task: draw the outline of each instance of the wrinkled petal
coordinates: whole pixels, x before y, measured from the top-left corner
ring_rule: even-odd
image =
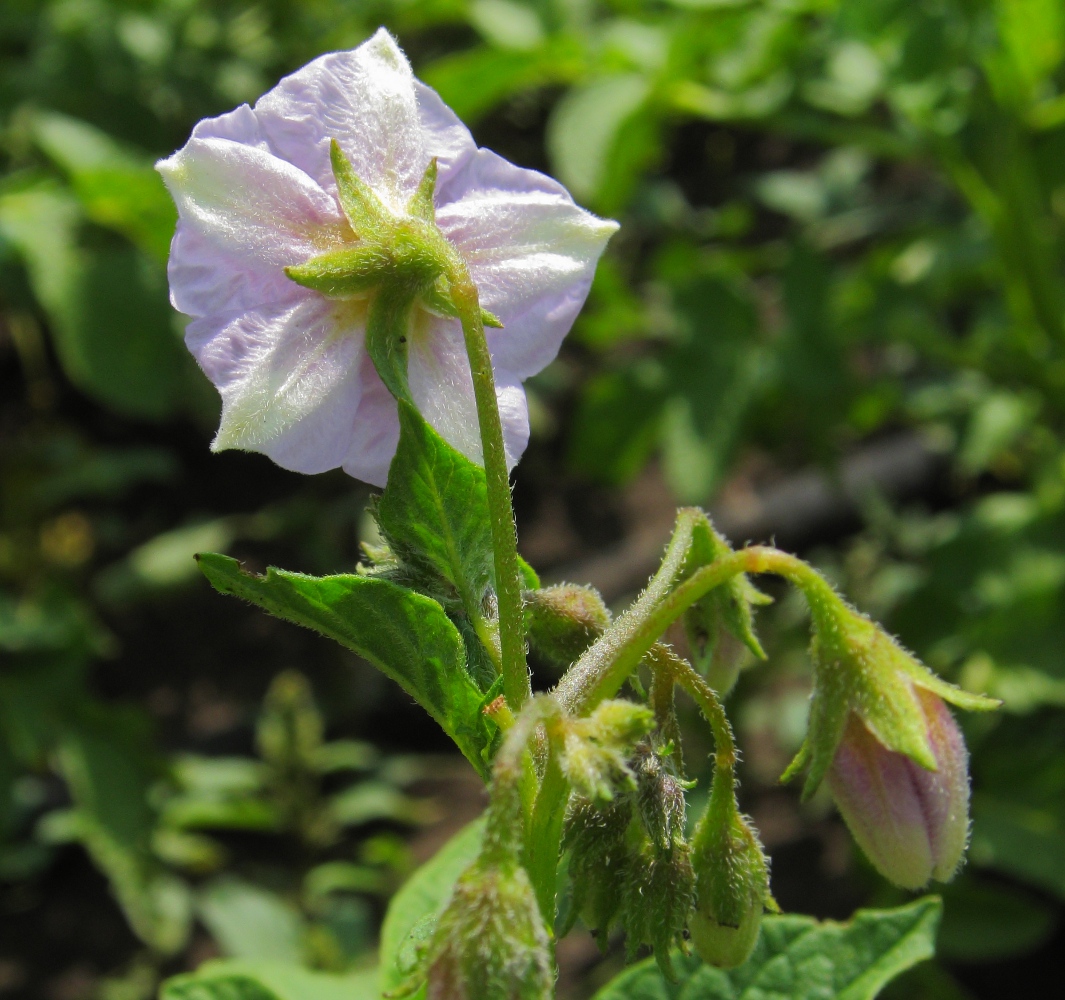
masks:
[[[341,464],[348,449],[360,399],[359,365],[364,353],[365,304],[333,303],[309,294],[294,304],[251,310],[228,320],[200,319],[190,324],[186,331],[186,343],[222,396],[224,410],[212,450],[235,448],[263,452],[284,468],[306,473],[324,472]]]
[[[324,234],[336,233],[341,223],[335,200],[301,171],[260,148],[224,139],[192,139],[184,148],[157,165],[177,205],[181,221],[171,255],[170,273],[173,304],[183,313],[198,315],[290,299],[293,285],[281,268],[303,262],[322,250]],[[253,282],[243,294],[237,287],[247,272]],[[210,270],[219,272],[212,281]]]
[[[371,485],[384,487],[391,462],[397,448],[400,430],[396,402],[382,382],[367,353],[359,366],[360,400],[346,454],[341,464],[346,473]]]
[[[329,140],[335,137],[357,173],[395,212],[402,212],[434,154],[440,157],[445,167],[475,147],[466,129],[440,102],[425,95],[428,89],[416,84],[409,63],[389,34],[382,29],[356,50],[323,55],[287,78],[255,104],[255,113],[276,154],[299,167],[327,191],[336,191],[329,158]]]
[[[179,220],[172,244],[168,265],[168,276],[173,307],[189,317],[230,316],[242,311],[268,305],[292,302],[306,295],[306,290],[286,277],[276,266],[249,259],[222,247],[196,227]]]
[[[518,168],[488,150],[478,150],[477,155],[438,188],[437,221],[444,234],[464,253],[484,306],[501,318],[504,328],[487,331],[490,348],[497,365],[524,379],[543,369],[555,356],[587,296],[599,257],[618,224],[600,219],[577,206],[559,183],[537,172]]]
[[[477,463],[483,464],[483,458],[472,378],[465,350],[461,327],[458,322],[421,313],[416,316],[409,347],[408,378],[413,400],[424,417],[452,446]],[[495,369],[497,403],[503,428],[508,468],[514,468],[527,443],[529,431],[526,400],[519,379],[500,369]]]

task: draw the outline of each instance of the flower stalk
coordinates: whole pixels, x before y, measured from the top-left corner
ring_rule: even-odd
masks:
[[[505,695],[512,710],[518,712],[531,695],[531,684],[527,665],[516,529],[503,434],[498,405],[491,358],[487,343],[477,289],[465,265],[456,252],[448,275],[453,301],[459,314],[473,381],[479,429],[482,443],[494,561],[499,619],[500,662]]]

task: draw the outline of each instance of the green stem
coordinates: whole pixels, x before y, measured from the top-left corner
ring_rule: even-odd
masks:
[[[797,558],[770,547],[754,546],[726,555],[696,571],[675,589],[670,589],[675,573],[671,575],[670,566],[675,558],[674,543],[681,544],[683,525],[679,524],[659,572],[640,599],[586,652],[559,684],[555,693],[563,707],[573,714],[585,715],[603,700],[613,696],[671,623],[708,592],[742,573],[775,573],[789,580],[815,601],[840,600],[833,589],[815,570]],[[654,600],[645,600],[653,591]],[[683,551],[678,560],[683,563]]]
[[[659,569],[639,598],[589,647],[561,679],[554,692],[563,709],[575,716],[587,715],[602,699],[613,696],[646,652],[650,642],[632,663],[614,669],[615,657],[624,653],[630,644],[641,642],[643,622],[668,595],[681,572],[690,546],[694,527],[704,515],[695,508],[682,508],[678,513],[676,525]]]
[[[677,683],[685,689],[697,704],[710,725],[715,743],[715,763],[719,771],[732,770],[736,762],[736,753],[735,742],[730,722],[716,693],[708,683],[687,661],[673,656],[669,669]]]
[[[502,428],[498,408],[491,358],[486,340],[477,290],[464,263],[457,259],[451,262],[449,277],[452,299],[459,313],[472,375],[486,475],[488,508],[493,545],[499,620],[500,653],[504,692],[513,711],[517,713],[532,693],[526,658],[522,600],[522,586],[518,560],[516,530]]]

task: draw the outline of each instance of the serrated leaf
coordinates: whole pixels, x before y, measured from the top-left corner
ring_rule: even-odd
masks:
[[[805,916],[766,916],[763,921],[760,939],[749,961],[729,972],[703,964],[697,958],[675,955],[673,961],[679,978],[674,982],[667,981],[652,958],[625,970],[596,994],[595,1000],[677,1000],[694,997],[704,1000],[808,1000],[871,1000],[895,975],[932,956],[942,905],[938,897],[926,897],[906,906],[891,910],[859,910],[848,923],[820,922]]]
[[[386,580],[344,574],[318,578],[271,568],[264,577],[244,572],[236,560],[216,553],[198,556],[199,566],[218,591],[243,598],[278,617],[315,630],[357,653],[399,684],[439,723],[483,777],[489,770],[480,753],[488,742],[488,727],[480,711],[481,694],[466,672],[462,639],[438,602]]]
[[[333,975],[315,972],[274,961],[215,960],[207,962],[194,973],[173,977],[163,984],[160,994],[161,1000],[378,1000],[377,970],[367,970],[345,975]]]
[[[381,989],[385,992],[396,989],[408,979],[412,971],[405,951],[413,951],[412,931],[425,920],[436,915],[449,898],[455,881],[477,856],[480,850],[484,824],[480,819],[467,825],[412,875],[393,898],[382,926],[380,950]]]
[[[489,584],[492,561],[491,536],[484,469],[458,452],[430,427],[413,406],[399,402],[400,441],[390,468],[388,482],[377,509],[379,525],[395,551],[406,561],[431,568],[455,588],[470,618],[480,614],[481,599]]]

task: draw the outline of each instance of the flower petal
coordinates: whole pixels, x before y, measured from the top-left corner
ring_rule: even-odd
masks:
[[[524,379],[543,369],[554,357],[587,296],[599,256],[618,224],[600,219],[577,206],[559,183],[537,172],[516,167],[487,149],[479,152],[437,188],[437,220],[443,232],[465,254],[483,306],[501,318],[504,328],[488,331],[489,345],[497,365]]]
[[[422,312],[416,314],[409,345],[408,378],[413,400],[424,417],[452,446],[472,460],[483,465],[483,457],[473,384],[460,324],[456,321],[437,317]],[[496,393],[503,429],[508,468],[513,468],[527,445],[529,434],[527,402],[519,379],[504,369],[495,368]]]
[[[934,865],[933,851],[919,784],[928,773],[903,754],[886,749],[853,713],[826,778],[840,812],[859,845],[878,870],[896,885],[911,889],[922,888],[932,876]]]
[[[939,696],[918,687],[917,694],[926,718],[929,738],[939,768],[934,772],[915,767],[915,781],[929,828],[934,865],[933,877],[939,881],[949,881],[961,862],[969,837],[969,795],[968,754],[962,734],[948,707]]]
[[[227,321],[210,318],[193,321],[186,330],[186,343],[222,395],[224,412],[212,450],[235,448],[263,452],[284,468],[306,473],[324,472],[340,465],[348,451],[361,393],[358,371],[364,352],[365,305],[357,302],[334,303],[307,293],[297,303],[251,310]]]
[[[323,249],[323,242],[343,224],[334,200],[299,169],[258,147],[218,138],[193,139],[181,150],[157,165],[178,207],[181,222],[172,247],[170,270],[172,300],[176,309],[191,315],[207,315],[292,299],[292,284],[280,268],[303,262]],[[247,279],[246,289],[238,287]]]
[[[413,76],[409,63],[390,35],[382,29],[355,50],[324,55],[286,78],[256,103],[255,114],[276,153],[304,171],[327,191],[336,192],[328,145],[335,137],[357,173],[395,213],[402,213],[434,153],[427,152]]]
[[[390,465],[397,448],[399,437],[399,422],[396,402],[379,377],[367,353],[361,362],[358,374],[361,394],[347,453],[342,464],[344,472],[373,486],[385,487]]]

